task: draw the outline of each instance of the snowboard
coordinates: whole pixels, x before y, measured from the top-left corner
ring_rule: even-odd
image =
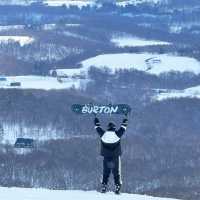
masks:
[[[115,114],[128,115],[131,111],[131,107],[129,105],[125,104],[116,104],[102,105],[84,104],[85,105],[77,104],[73,104],[72,107],[72,111],[77,114],[110,114]]]

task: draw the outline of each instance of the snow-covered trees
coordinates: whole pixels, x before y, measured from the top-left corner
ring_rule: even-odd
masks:
[[[4,129],[2,123],[0,123],[0,143],[3,141],[4,137]]]

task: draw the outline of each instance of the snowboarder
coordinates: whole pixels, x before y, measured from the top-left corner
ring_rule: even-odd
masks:
[[[95,117],[94,122],[95,124],[95,128],[99,135],[101,139],[101,154],[103,157],[103,176],[101,192],[103,193],[107,192],[107,186],[110,174],[112,173],[114,177],[115,187],[115,192],[116,194],[120,194],[121,184],[122,186],[121,175],[121,153],[122,155],[120,140],[126,129],[128,124],[128,120],[127,118],[123,119],[121,126],[118,130],[116,130],[116,126],[113,122],[109,122],[107,129],[107,131],[104,131],[101,127],[99,119]]]

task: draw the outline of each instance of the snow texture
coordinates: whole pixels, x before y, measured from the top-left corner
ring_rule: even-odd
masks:
[[[22,46],[32,43],[34,40],[34,39],[28,36],[0,36],[0,43],[16,42],[17,42]]]
[[[121,47],[134,47],[147,46],[164,45],[170,45],[170,43],[162,41],[151,40],[147,40],[136,37],[126,36],[127,37],[121,36],[123,37],[113,37],[111,40],[111,42],[115,43],[116,46]]]
[[[37,1],[35,0],[1,0],[0,3],[0,5],[18,5],[27,6]]]
[[[68,7],[74,5],[72,6],[76,6],[80,8],[87,6],[99,6],[98,3],[97,4],[95,0],[44,0],[44,4],[45,3],[50,6],[60,6],[64,5]],[[117,6],[120,6],[125,7],[129,5],[135,5],[140,4],[146,2],[153,3],[151,4],[156,4],[162,2],[162,0],[125,0],[117,1],[119,0],[114,1],[114,0],[112,1],[115,2]],[[106,2],[105,0],[101,2]]]
[[[3,143],[15,144],[16,139],[19,138],[29,138],[40,141],[46,141],[52,139],[60,139],[67,138],[67,136],[65,132],[65,130],[61,129],[57,130],[56,128],[51,125],[45,126],[46,127],[32,126],[28,126],[24,124],[12,123],[3,123],[4,134],[3,139]],[[73,135],[69,135],[72,137],[73,137]]]
[[[53,72],[56,71],[57,75],[60,76],[67,76],[71,77],[76,76],[81,76],[81,75],[86,77],[87,75],[87,70],[82,68],[76,68],[72,69],[60,69],[50,70],[50,75],[53,75]]]
[[[64,5],[68,7],[74,5],[72,6],[76,6],[80,8],[87,6],[98,6],[98,2],[97,4],[95,0],[43,0],[42,2],[45,4],[49,6],[60,6]],[[135,5],[140,4],[146,2],[152,3],[153,4],[160,3],[163,1],[161,0],[119,0],[121,1],[116,0],[116,5],[118,6],[122,6],[124,7],[128,5]],[[17,5],[28,6],[32,4],[33,3],[41,2],[40,0],[1,0],[0,3],[0,5]],[[115,2],[114,0],[112,1]],[[104,1],[105,3],[105,0]]]
[[[93,138],[94,136],[90,134],[86,135],[80,135],[70,130],[66,130],[66,128],[62,128],[60,127],[58,128],[51,124],[45,126],[29,125],[22,123],[20,123],[6,122],[2,124],[3,126],[4,132],[3,139],[3,143],[6,144],[8,143],[14,145],[17,138],[30,138],[39,141],[47,141],[52,139],[55,140],[62,139],[81,138],[87,139],[88,138]]]
[[[0,25],[0,31],[4,31],[13,30],[17,29],[15,30],[23,29],[26,27],[23,25]]]
[[[142,195],[126,194],[122,194],[118,196],[112,193],[102,194],[95,191],[80,191],[76,190],[68,191],[62,191],[38,189],[10,188],[5,188],[1,187],[0,190],[0,199],[3,200],[57,200],[55,199],[62,200],[113,200],[174,200],[176,199],[161,198],[157,197],[153,197]]]
[[[66,7],[75,6],[79,7],[80,8],[88,6],[95,6],[95,2],[94,1],[84,0],[86,1],[78,0],[73,1],[75,0],[46,0],[43,2],[49,6],[60,6],[65,5]]]
[[[84,68],[89,68],[90,66],[94,66],[99,68],[103,68],[105,67],[110,69],[113,73],[118,70],[122,69],[135,70],[143,71],[150,74],[159,75],[162,73],[167,73],[172,71],[185,72],[192,72],[196,74],[200,74],[200,62],[193,58],[187,57],[176,56],[172,55],[164,54],[140,53],[142,54],[130,53],[123,53],[119,54],[105,54],[90,58],[82,62],[81,63]]]
[[[48,30],[46,31],[51,30],[55,30],[57,26],[57,24],[45,24],[42,26],[43,30]],[[79,27],[82,25],[80,24],[75,23],[77,24],[71,24],[73,23],[69,24],[69,23],[61,26],[70,27]],[[0,25],[0,29],[1,31],[1,27]]]
[[[174,98],[200,98],[200,86],[197,86],[189,88],[182,90],[169,90],[165,92],[164,91],[159,94],[157,94],[155,98],[160,101],[167,99]]]
[[[0,81],[0,88],[10,88],[29,89],[34,89],[51,90],[53,89],[58,90],[63,89],[76,88],[78,89],[82,87],[87,81],[88,80],[70,79],[71,78],[64,80],[66,81],[62,83],[58,82],[57,78],[45,76],[35,76],[32,75],[28,76],[13,76],[5,77],[6,79],[6,81]],[[13,82],[20,82],[21,84],[21,86],[10,86],[11,83],[15,83]]]
[[[125,6],[131,5],[135,5],[147,2],[149,3],[156,4],[162,2],[162,0],[123,0],[125,1],[120,1],[116,3],[118,6],[127,7]]]

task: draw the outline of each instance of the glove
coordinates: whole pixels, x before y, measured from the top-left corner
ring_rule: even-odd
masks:
[[[126,124],[128,123],[128,119],[124,118],[126,119],[123,119],[123,122],[121,123]]]
[[[128,121],[128,119],[126,117],[124,120],[123,118],[123,123],[127,123]]]
[[[100,123],[98,118],[96,116],[94,120],[95,125]]]

